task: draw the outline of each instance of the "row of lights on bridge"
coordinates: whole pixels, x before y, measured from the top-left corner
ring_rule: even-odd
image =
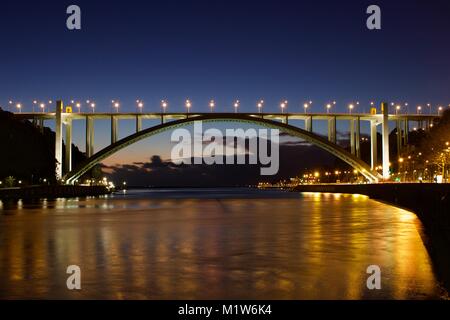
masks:
[[[395,109],[395,113],[399,114],[402,110],[406,110],[406,113],[409,113],[409,104],[405,103],[402,105],[391,102],[391,107]],[[46,109],[46,103],[35,100],[33,102],[33,113],[37,109],[44,113]],[[288,104],[288,100],[282,100],[279,105],[282,113],[286,111]],[[351,115],[352,111],[361,104],[357,102],[348,104],[348,111]],[[303,104],[304,113],[306,114],[311,107],[313,103],[311,100]],[[119,112],[120,104],[119,100],[112,100],[111,103],[116,112]],[[92,112],[95,112],[96,103],[90,100],[86,100],[86,105],[91,108]],[[186,99],[184,103],[188,114],[192,107],[192,103],[190,99]],[[82,103],[71,100],[72,106],[77,108],[78,112],[81,112]],[[165,112],[169,105],[167,100],[161,100],[161,108],[162,112]],[[262,112],[264,105],[264,100],[259,100],[256,105],[259,113]],[[331,109],[336,105],[336,101],[334,101],[325,105],[327,113],[330,113]],[[141,113],[144,107],[144,102],[138,99],[136,102],[136,106]],[[233,104],[234,112],[237,113],[240,106],[240,101],[236,100]],[[216,105],[215,100],[210,100],[209,105],[210,110],[212,113]],[[420,105],[416,108],[417,114],[422,114],[425,108]],[[17,110],[21,113],[23,106],[21,103],[16,103],[15,105]],[[444,106],[437,106],[437,113],[439,114],[444,110]],[[429,110],[429,114],[432,114],[432,105],[428,102],[426,106]],[[375,108],[375,103],[371,101],[370,106]],[[10,99],[9,104],[11,107],[14,103]],[[47,102],[50,106],[52,103],[52,99]]]

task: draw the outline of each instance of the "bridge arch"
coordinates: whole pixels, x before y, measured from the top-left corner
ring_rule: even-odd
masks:
[[[144,139],[166,131],[191,124],[197,121],[212,122],[216,121],[221,122],[241,122],[255,124],[268,128],[277,129],[289,135],[303,139],[315,145],[341,159],[363,175],[367,179],[371,182],[377,182],[382,179],[381,175],[376,172],[371,170],[370,166],[341,147],[315,134],[296,127],[273,120],[265,119],[257,115],[223,114],[212,114],[210,115],[192,115],[184,119],[167,122],[138,132],[122,139],[101,150],[83,162],[74,170],[68,173],[64,177],[64,181],[68,184],[72,184],[80,178],[97,164],[111,155],[126,147]]]

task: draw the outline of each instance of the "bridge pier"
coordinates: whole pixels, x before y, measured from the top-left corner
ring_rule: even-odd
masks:
[[[89,159],[94,153],[94,121],[92,117],[86,116],[86,155]]]
[[[332,117],[334,118],[328,120],[328,140],[331,142],[336,143],[336,117]]]
[[[117,143],[118,133],[118,119],[114,116],[112,114],[111,119],[111,144],[114,144],[116,141]]]
[[[142,120],[141,116],[137,115],[136,118],[136,133],[140,132],[142,129]]]
[[[390,159],[389,158],[389,132],[388,109],[388,103],[384,102],[381,105],[382,115],[383,113],[382,130],[382,160],[383,174],[383,178],[388,179],[390,175],[389,166]]]
[[[356,134],[355,139],[356,145],[355,143],[356,152],[356,156],[359,158],[361,158],[360,141],[360,119],[358,116],[355,121],[356,121]]]
[[[402,151],[402,137],[401,120],[397,120],[396,122],[396,126],[397,136],[396,135],[397,141],[397,156],[399,159]]]
[[[351,154],[354,155],[356,154],[355,137],[355,121],[356,120],[352,119],[350,121],[350,138],[349,136],[350,142],[350,146]]]
[[[312,124],[312,116],[310,116],[305,119],[305,130],[309,132],[312,132],[313,127]]]
[[[63,145],[62,128],[62,120],[63,102],[59,99],[57,102],[56,100],[55,122],[55,148],[56,170],[56,178],[58,181],[62,179],[62,149]]]
[[[72,147],[71,149],[72,141],[72,119],[66,119],[65,126],[65,146],[66,144],[65,151],[65,173],[71,172],[72,168]]]
[[[408,143],[409,126],[409,124],[408,117],[406,117],[404,121],[404,132],[403,134],[404,140],[403,142],[405,147]]]
[[[370,122],[371,134],[370,133],[371,139],[371,169],[374,170],[378,166],[377,149],[377,123],[375,120],[371,120]]]
[[[37,123],[38,126],[40,130],[41,135],[42,134],[44,130],[44,119],[42,118],[40,118]]]

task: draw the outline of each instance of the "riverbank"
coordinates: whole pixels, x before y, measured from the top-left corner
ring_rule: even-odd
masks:
[[[450,184],[398,184],[391,183],[387,184],[350,184],[346,185],[340,184],[300,185],[293,188],[293,191],[300,192],[345,193],[350,194],[360,194],[368,196],[372,199],[378,200],[384,202],[412,211],[418,216],[425,228],[426,239],[424,241],[436,266],[436,271],[442,280],[445,287],[450,291],[450,188]]]
[[[8,188],[0,189],[0,199],[22,199],[45,198],[79,197],[88,196],[97,196],[107,194],[111,192],[104,186],[81,186],[59,185],[54,186],[34,186],[18,188]]]

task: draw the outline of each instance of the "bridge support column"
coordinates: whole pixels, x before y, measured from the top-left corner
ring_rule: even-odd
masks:
[[[88,116],[86,118],[86,156],[89,158],[93,155],[94,151],[94,119]]]
[[[116,117],[112,116],[111,117],[111,144],[115,143],[117,141],[118,135],[118,120]]]
[[[409,126],[408,118],[406,117],[404,121],[404,126],[403,139],[404,137],[403,145],[406,146],[407,146],[408,142]]]
[[[383,175],[384,179],[388,179],[390,175],[389,168],[389,161],[390,163],[389,154],[389,132],[388,109],[388,103],[384,102],[383,102],[381,106],[382,111],[383,115],[382,130],[382,153]]]
[[[332,117],[334,118],[328,120],[328,140],[331,142],[336,143],[336,117]]]
[[[136,133],[140,132],[142,129],[142,120],[141,116],[137,115],[136,118]]]
[[[399,159],[401,154],[402,148],[402,131],[401,120],[397,120],[396,122],[397,140],[397,155]]]
[[[355,137],[355,121],[356,120],[352,119],[350,121],[350,144],[351,154],[354,155],[356,154]]]
[[[67,173],[71,171],[72,169],[72,147],[71,149],[72,143],[72,119],[67,119],[65,125],[65,172]]]
[[[312,124],[312,116],[309,116],[309,117],[305,119],[305,130],[309,132],[312,132],[313,127]]]
[[[44,128],[44,119],[42,118],[38,120],[38,126],[41,134],[43,134]]]
[[[356,122],[356,133],[355,140],[356,156],[359,158],[361,158],[360,141],[360,119],[361,118],[357,117]]]
[[[371,136],[371,169],[374,170],[378,166],[377,151],[377,125],[376,121],[372,120],[371,122],[370,120]]]
[[[56,170],[56,178],[58,181],[62,179],[62,149],[63,145],[62,128],[62,117],[63,103],[60,99],[56,102],[55,123],[55,148]]]

